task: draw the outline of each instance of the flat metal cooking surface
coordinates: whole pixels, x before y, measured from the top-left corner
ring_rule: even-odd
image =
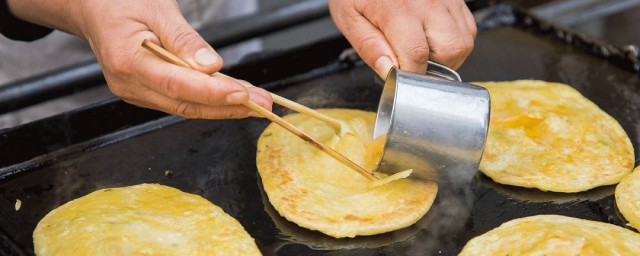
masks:
[[[145,183],[159,183],[200,195],[221,207],[240,222],[256,241],[264,255],[455,255],[469,239],[512,219],[539,214],[558,214],[611,223],[628,228],[615,208],[612,185],[577,194],[544,193],[539,191],[497,184],[479,173],[468,190],[456,191],[442,188],[434,205],[424,218],[411,227],[385,234],[351,239],[334,239],[319,233],[301,228],[279,216],[269,204],[259,182],[255,162],[257,138],[269,122],[262,119],[231,120],[225,121],[189,120],[169,117],[111,135],[109,143],[95,142],[67,148],[64,154],[56,154],[48,161],[34,162],[43,164],[27,165],[17,173],[0,180],[0,229],[7,237],[0,236],[0,246],[6,253],[12,248],[18,253],[33,254],[31,234],[37,223],[46,213],[64,203],[100,188],[123,186]],[[636,149],[640,144],[640,80],[638,76],[551,38],[531,33],[518,28],[506,27],[482,32],[478,35],[475,51],[459,71],[465,81],[532,79],[562,82],[572,85],[621,123]],[[375,79],[374,73],[360,64],[348,67],[319,69],[299,76],[266,85],[269,90],[313,107],[340,107],[372,110],[376,108],[381,86]],[[22,200],[22,208],[18,211],[13,210],[16,198]],[[174,172],[172,177],[164,176],[166,169]]]

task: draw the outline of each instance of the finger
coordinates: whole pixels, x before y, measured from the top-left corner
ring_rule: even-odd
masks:
[[[466,4],[462,1],[460,8],[462,11],[463,17],[466,24],[475,42],[475,39],[477,35],[477,25],[475,21],[475,19],[473,15]]]
[[[408,15],[406,16],[397,16],[389,20],[381,26],[384,34],[397,56],[399,64],[399,68],[404,70],[425,74],[430,54],[430,46],[428,43],[422,21],[412,16]]]
[[[144,60],[139,62],[139,67],[140,79],[143,79],[143,84],[152,90],[169,98],[177,100],[196,103],[213,106],[233,105],[245,103],[249,98],[248,90],[234,80],[228,78],[218,77],[214,78],[200,72],[171,64],[149,53],[145,53]]]
[[[162,46],[169,51],[175,54],[183,60],[189,63],[191,67],[208,74],[214,73],[220,70],[223,65],[223,60],[215,50],[191,27],[180,12],[179,8],[176,6],[166,6],[167,11],[163,11],[163,15],[156,15],[152,17],[153,21],[149,25],[150,28],[158,37]]]
[[[473,47],[472,40],[467,40],[473,36],[460,30],[451,13],[448,11],[446,6],[440,5],[431,5],[432,13],[437,13],[437,15],[428,16],[424,18],[424,24],[426,37],[431,50],[431,60],[435,61],[455,69],[458,68],[470,52]]]
[[[380,30],[373,25],[364,17],[360,14],[356,12],[346,15],[341,13],[341,6],[333,6],[339,2],[331,1],[330,6],[332,10],[332,16],[335,22],[338,27],[361,57],[381,78],[385,79],[389,71],[394,65],[398,66],[398,62],[394,52],[387,40]],[[337,15],[334,13],[340,13]]]
[[[473,40],[475,37],[471,27],[468,23],[466,16],[468,12],[468,8],[466,8],[466,4],[462,1],[446,1],[447,8],[450,14],[452,19],[457,26],[459,31],[464,35],[471,35],[465,37],[464,36],[465,40]]]
[[[262,117],[261,115],[241,105],[211,106],[190,102],[182,101],[169,98],[152,90],[138,90],[136,97],[122,98],[127,102],[141,107],[150,108],[189,118],[219,119],[242,118],[249,116]],[[254,87],[248,89],[251,100],[269,111],[272,111],[272,97],[267,91],[261,88]]]
[[[134,99],[127,99],[124,101],[137,106],[159,110],[170,114],[184,117],[198,119],[236,119],[248,117],[251,110],[241,105],[213,106],[173,99],[153,91],[148,91],[144,96],[144,100]]]
[[[374,69],[381,78],[386,79],[387,74],[394,65],[399,66],[401,65],[391,45],[382,33],[367,20],[363,17],[359,17],[362,18],[355,24],[354,28],[355,33],[349,33],[351,39],[349,40],[356,50],[367,64]]]
[[[464,58],[458,58],[456,62],[452,67],[456,69],[461,66],[465,59],[470,54],[473,49],[476,29],[469,26],[467,20],[465,16],[469,13],[468,9],[463,1],[446,1],[448,11],[451,15],[452,19],[457,26],[461,34],[464,41],[463,43],[465,47]]]
[[[261,88],[255,87],[251,87],[253,88],[248,88],[248,89],[250,100],[270,111],[272,111],[272,104],[273,100],[271,94],[265,90]]]

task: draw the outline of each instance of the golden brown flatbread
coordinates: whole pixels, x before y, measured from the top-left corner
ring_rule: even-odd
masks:
[[[102,189],[67,203],[50,212],[39,222],[33,234],[35,251],[36,255],[153,255],[261,255],[254,241],[237,220],[227,214],[221,209],[200,196],[189,194],[173,188],[156,184],[142,184],[129,187]]]
[[[615,192],[615,200],[619,211],[629,223],[629,225],[640,231],[640,166],[635,168],[632,174],[625,177],[617,186]]]
[[[271,124],[264,130],[258,142],[257,164],[264,188],[270,202],[280,215],[302,227],[318,231],[336,238],[378,234],[410,226],[420,219],[429,209],[435,198],[438,189],[436,183],[402,179],[370,188],[370,181],[275,124]],[[365,150],[371,141],[375,114],[370,112],[346,109],[321,109],[320,112],[340,120],[344,120],[355,134],[349,133],[340,138],[331,126],[307,116],[299,114],[286,115],[285,119],[320,141],[340,152],[356,163],[369,169],[373,168],[372,153]]]
[[[569,192],[578,192],[605,185],[616,184],[632,170],[634,162],[633,147],[627,135],[618,122],[574,89],[564,84],[527,80],[509,82],[483,82],[475,83],[488,89],[491,96],[491,116],[488,136],[479,170],[499,183],[530,188],[537,188],[544,191]]]
[[[458,256],[489,255],[546,255],[569,256],[578,255],[582,256],[621,255],[640,255],[640,234],[634,232],[612,224],[574,218],[557,215],[539,215],[512,220],[484,234],[470,240]]]

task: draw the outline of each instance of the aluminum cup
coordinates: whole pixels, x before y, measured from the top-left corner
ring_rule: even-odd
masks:
[[[378,170],[388,173],[395,173],[409,169],[414,169],[411,177],[442,182],[468,182],[475,176],[482,154],[488,130],[490,109],[490,98],[487,90],[478,86],[461,82],[459,75],[454,71],[444,66],[430,62],[427,75],[412,73],[392,68],[387,76],[378,108],[373,137],[386,136],[381,158],[378,163]]]

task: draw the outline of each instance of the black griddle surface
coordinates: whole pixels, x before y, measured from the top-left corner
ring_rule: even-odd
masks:
[[[612,185],[576,194],[549,193],[497,184],[479,173],[467,191],[449,191],[446,187],[441,190],[431,211],[414,226],[386,234],[350,239],[334,239],[319,233],[301,228],[279,216],[267,202],[257,175],[255,160],[257,138],[269,122],[262,119],[228,120],[224,121],[192,120],[168,117],[117,133],[110,143],[89,143],[69,147],[41,164],[27,165],[20,171],[0,181],[0,227],[6,236],[1,244],[7,252],[12,244],[27,254],[33,254],[31,234],[37,223],[45,214],[64,203],[101,188],[123,186],[145,183],[159,183],[200,195],[221,207],[240,222],[255,240],[264,255],[455,255],[469,239],[516,218],[541,214],[558,214],[610,223],[628,228],[615,208]],[[562,82],[572,85],[620,122],[637,149],[640,141],[640,82],[638,76],[551,38],[511,27],[503,27],[479,33],[473,54],[459,71],[465,81],[532,79]],[[360,64],[328,73],[314,72],[300,75],[301,79],[291,79],[267,85],[269,90],[313,107],[341,107],[375,110],[381,88],[372,71]],[[13,207],[16,199],[22,200],[22,208],[16,212]],[[174,172],[172,177],[164,176],[166,169]],[[282,115],[284,109],[275,108]]]

